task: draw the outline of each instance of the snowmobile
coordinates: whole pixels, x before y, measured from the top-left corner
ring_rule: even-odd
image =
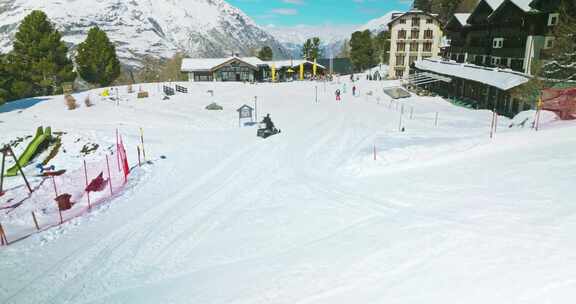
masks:
[[[260,137],[264,138],[264,139],[282,132],[280,131],[282,130],[277,129],[274,125],[271,119],[269,113],[268,115],[264,117],[263,121],[259,124],[259,127],[257,131],[257,136]]]

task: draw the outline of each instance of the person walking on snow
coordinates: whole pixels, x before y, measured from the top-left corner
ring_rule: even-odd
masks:
[[[353,96],[356,96],[356,88],[357,90],[356,86],[353,86],[352,91],[353,92]]]
[[[341,96],[340,98],[341,93],[339,89],[337,89],[335,93],[336,97],[336,101],[341,101]]]

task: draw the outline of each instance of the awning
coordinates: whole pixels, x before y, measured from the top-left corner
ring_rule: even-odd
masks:
[[[441,61],[429,59],[418,61],[415,62],[415,67],[420,70],[425,71],[429,71],[437,74],[465,79],[485,84],[506,91],[526,83],[530,80],[530,76],[525,74],[520,73],[509,70],[496,69],[467,64],[456,63],[451,61]]]

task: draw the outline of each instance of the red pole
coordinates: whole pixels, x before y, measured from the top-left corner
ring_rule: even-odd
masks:
[[[119,132],[117,128],[116,130],[116,144],[117,150],[116,155],[118,167],[118,171],[122,170],[121,169],[120,164],[119,145]]]
[[[53,185],[56,197],[58,197],[58,193],[57,188],[55,181],[55,177],[53,175],[52,177]]]
[[[88,182],[87,169],[86,160],[84,159],[85,178],[86,184],[86,189],[88,186]],[[91,205],[89,192],[90,191],[86,190],[88,206],[89,209],[91,209]]]
[[[109,162],[108,155],[106,155],[106,159],[108,174],[109,180],[109,184],[111,196],[113,196],[112,180]]]
[[[40,230],[40,228],[36,217],[34,211],[31,212],[35,226],[38,231]]]

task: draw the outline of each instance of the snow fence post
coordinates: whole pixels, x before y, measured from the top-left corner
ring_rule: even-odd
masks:
[[[106,155],[107,171],[108,171],[109,183],[111,198],[113,195],[112,180],[110,168],[109,162],[108,155]]]
[[[143,128],[140,128],[141,141],[143,157],[144,161],[146,161],[146,156],[144,142],[144,135]]]
[[[3,227],[1,223],[0,224],[0,246],[8,246],[9,244],[7,240],[5,232]]]
[[[139,167],[141,167],[141,155],[140,148],[141,147],[137,146],[138,162]]]
[[[377,155],[376,144],[374,144],[373,151],[374,156],[373,154],[374,161],[378,160],[377,159]]]
[[[35,226],[36,230],[39,231],[40,231],[40,228],[35,214],[34,211],[31,211],[31,213]]]
[[[86,190],[85,189],[87,196],[88,208],[91,209],[90,194],[87,188],[88,188],[88,183],[87,168],[86,161],[84,158],[84,168],[85,174]],[[62,219],[61,213],[60,216]],[[60,208],[59,209],[60,211]]]
[[[413,118],[413,112],[414,108],[412,107],[411,106],[410,116],[410,120],[414,119]]]
[[[55,192],[55,197],[58,197],[58,192],[57,187],[55,182],[55,178],[56,177],[52,176],[53,187]]]
[[[496,113],[492,112],[491,123],[490,135],[490,139],[493,139],[494,137],[495,118],[495,114]]]
[[[435,119],[435,127],[438,127],[439,113],[440,112],[436,112]]]

